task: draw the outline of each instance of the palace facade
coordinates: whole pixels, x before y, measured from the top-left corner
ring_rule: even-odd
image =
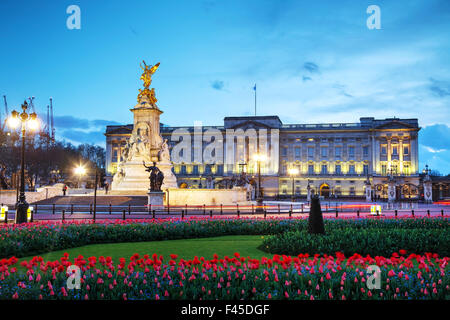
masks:
[[[363,117],[356,123],[300,124],[283,124],[278,116],[250,116],[246,117],[225,117],[223,126],[187,127],[172,127],[160,124],[160,133],[163,139],[167,139],[171,152],[181,140],[180,136],[194,136],[189,143],[195,148],[195,134],[201,134],[200,153],[195,151],[189,152],[187,161],[185,153],[180,161],[170,153],[179,188],[200,188],[205,187],[226,188],[230,179],[244,171],[249,175],[256,178],[257,172],[257,164],[253,157],[256,152],[261,153],[261,140],[266,142],[267,163],[261,163],[262,185],[265,196],[290,195],[306,197],[308,185],[312,192],[327,197],[364,197],[367,186],[371,186],[372,198],[388,198],[388,183],[395,181],[396,199],[415,199],[419,197],[418,138],[419,127],[417,119],[402,119],[396,118],[376,119],[372,117]],[[106,164],[107,174],[111,177],[116,171],[133,128],[133,124],[109,126],[106,129]],[[206,152],[212,141],[223,145],[223,154],[214,162],[203,161],[202,152]],[[239,144],[239,138],[227,139],[227,132],[239,132],[244,142]],[[221,133],[223,138],[210,139],[211,132]],[[259,132],[256,144],[251,143],[255,132]],[[299,172],[293,176],[289,174],[291,168],[296,168]],[[267,136],[261,139],[261,131]]]

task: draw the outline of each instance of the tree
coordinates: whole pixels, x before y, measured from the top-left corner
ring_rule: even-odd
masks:
[[[325,231],[323,219],[320,203],[319,197],[315,194],[311,199],[311,203],[308,222],[308,232],[311,234],[325,234]]]

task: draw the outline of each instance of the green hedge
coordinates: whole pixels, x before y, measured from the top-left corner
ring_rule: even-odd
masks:
[[[385,229],[379,228],[357,229],[349,228],[336,229],[328,230],[326,235],[319,235],[309,234],[306,230],[288,232],[272,236],[266,237],[263,242],[260,248],[264,251],[274,254],[297,255],[301,253],[334,255],[338,251],[344,253],[347,257],[356,253],[363,255],[380,256],[390,256],[393,252],[397,252],[402,249],[410,253],[422,254],[426,252],[438,253],[441,256],[449,256],[450,252],[450,235],[447,229]]]
[[[304,219],[195,219],[176,219],[167,221],[148,221],[142,222],[130,221],[126,222],[89,224],[81,223],[54,224],[50,223],[37,223],[25,224],[18,227],[11,225],[0,225],[0,259],[13,256],[21,257],[97,243],[108,243],[131,242],[197,238],[230,235],[270,235],[283,234],[290,231],[307,230],[308,221]],[[353,232],[360,230],[374,229],[387,231],[399,229],[406,230],[438,230],[442,233],[448,233],[449,222],[447,218],[418,218],[410,219],[325,219],[325,232],[349,228]]]

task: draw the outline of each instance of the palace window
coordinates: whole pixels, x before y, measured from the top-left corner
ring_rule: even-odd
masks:
[[[410,175],[410,169],[409,164],[404,164],[403,167],[403,171],[405,175]]]
[[[308,173],[309,175],[313,175],[314,173],[314,166],[315,165],[312,164],[308,165]]]
[[[363,155],[364,157],[368,157],[369,151],[369,147],[367,146],[363,146]]]
[[[354,157],[355,155],[355,147],[353,146],[349,146],[348,150],[349,152],[349,157]]]
[[[341,165],[339,164],[338,163],[335,167],[335,174],[337,175],[341,175]]]
[[[353,164],[349,165],[349,172],[347,173],[351,174],[355,174],[356,173],[355,170],[355,166],[356,165]]]
[[[282,155],[283,157],[287,157],[288,151],[287,147],[282,147]]]
[[[341,157],[341,147],[336,147],[335,150],[335,156],[337,157]]]
[[[192,174],[194,175],[198,175],[199,174],[198,165],[194,165],[193,168]]]
[[[381,155],[387,155],[387,146],[385,145],[381,145]]]
[[[183,165],[181,167],[181,173],[182,175],[186,175],[187,173],[186,167],[187,166]]]
[[[296,147],[295,150],[295,157],[296,159],[300,159],[301,157],[301,149],[300,147]]]
[[[323,157],[327,157],[328,155],[328,148],[326,147],[321,147],[321,156]]]
[[[314,158],[314,147],[308,147],[308,157],[312,158],[313,156]]]
[[[363,173],[364,175],[368,175],[369,170],[369,166],[366,164],[364,164],[363,167]]]
[[[409,155],[409,146],[408,145],[404,145],[403,148],[403,154],[405,155]]]
[[[381,172],[382,176],[386,176],[387,171],[387,167],[386,165],[382,165],[381,168]]]
[[[392,154],[394,155],[398,155],[398,148],[395,144],[392,148]]]
[[[326,164],[322,164],[321,169],[321,174],[327,174],[327,165]]]
[[[349,192],[351,196],[354,196],[355,194],[355,188],[354,187],[350,187],[350,192]]]
[[[223,175],[224,171],[224,167],[223,164],[219,164],[221,165],[217,165],[217,169],[216,174],[219,175]]]
[[[206,175],[210,175],[211,173],[211,166],[210,164],[206,164],[204,170],[204,174]]]
[[[113,151],[112,160],[112,162],[117,162],[118,160],[118,150],[116,147]]]

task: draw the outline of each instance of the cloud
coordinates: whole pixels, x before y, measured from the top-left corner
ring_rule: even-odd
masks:
[[[423,148],[425,148],[428,152],[435,153],[439,153],[447,151],[446,149],[435,149],[431,147],[427,146],[424,146],[423,144]]]
[[[94,131],[90,131],[86,132],[81,130],[75,130],[65,130],[61,133],[59,134],[65,139],[67,139],[75,143],[86,143],[93,144],[104,143],[105,141],[105,137],[104,135],[105,129],[101,130]]]
[[[316,64],[312,62],[305,62],[303,66],[304,69],[311,73],[319,73],[319,66]]]
[[[223,89],[225,84],[223,83],[225,82],[218,80],[214,80],[216,81],[211,82],[211,86],[212,88],[217,90],[221,90]]]
[[[427,126],[421,129],[419,133],[419,140],[422,145],[430,148],[436,152],[436,151],[448,149],[450,146],[450,127],[445,124],[436,124],[434,125]]]
[[[339,94],[346,97],[351,98],[353,98],[354,97],[350,94],[346,92],[346,86],[344,85],[342,85],[338,83],[333,86],[333,87],[337,89],[338,89]]]
[[[436,170],[445,175],[450,173],[450,152],[449,148],[450,144],[450,127],[445,124],[437,124],[423,127],[419,133],[419,169],[423,168],[427,163],[431,169]]]
[[[100,119],[91,120],[70,116],[55,116],[54,121],[55,131],[58,139],[66,139],[75,144],[85,143],[98,144],[105,144],[105,138],[104,134],[107,125],[119,125],[119,122]]]
[[[429,88],[432,92],[434,94],[440,97],[450,96],[450,81],[439,81],[432,78],[430,78],[431,86],[430,84]]]

